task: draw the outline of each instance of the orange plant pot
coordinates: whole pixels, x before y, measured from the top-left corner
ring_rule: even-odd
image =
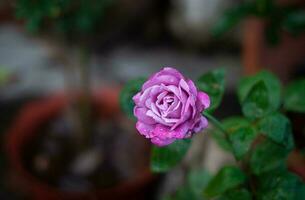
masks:
[[[56,200],[102,199],[112,200],[113,199],[121,200],[132,199],[144,199],[147,195],[147,191],[152,187],[156,180],[156,176],[151,173],[148,167],[142,171],[139,171],[138,176],[132,178],[113,187],[105,189],[99,189],[87,192],[71,192],[63,191],[40,180],[27,171],[22,160],[22,148],[39,132],[41,125],[58,115],[67,105],[67,99],[62,95],[58,95],[42,100],[30,103],[23,108],[7,135],[6,142],[6,148],[12,172],[17,179],[19,185],[22,185],[22,191],[30,195],[31,199]],[[93,98],[93,104],[101,115],[104,117],[114,117],[120,114],[118,99],[119,89],[110,89],[104,90]]]

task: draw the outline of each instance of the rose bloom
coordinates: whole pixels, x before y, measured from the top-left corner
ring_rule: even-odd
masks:
[[[134,103],[135,101],[134,114],[137,119],[136,127],[140,134],[151,140],[151,142],[158,146],[164,146],[169,144],[178,139],[190,138],[195,133],[199,132],[208,125],[207,119],[202,116],[201,112],[209,107],[210,103],[209,95],[201,91],[198,91],[193,81],[184,77],[180,72],[173,68],[166,67],[152,76],[144,83],[140,92],[138,92],[133,98]]]

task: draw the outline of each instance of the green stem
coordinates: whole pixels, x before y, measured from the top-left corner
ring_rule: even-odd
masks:
[[[219,121],[214,117],[208,113],[207,112],[203,112],[203,115],[210,121],[219,129],[226,134],[227,134],[226,130],[225,129]]]
[[[203,115],[216,127],[222,132],[224,133],[225,138],[230,145],[231,143],[231,141],[229,137],[229,134],[218,120],[214,117],[208,113],[207,112],[203,112]]]
[[[214,117],[208,113],[204,112],[203,111],[203,115],[216,127],[222,132],[224,133],[224,136],[228,143],[231,144],[231,141],[229,137],[229,134],[218,120]],[[256,191],[254,182],[252,178],[252,176],[248,169],[248,162],[243,162],[245,161],[239,162],[235,156],[234,157],[237,163],[241,168],[250,178],[250,187],[254,194],[256,194]]]

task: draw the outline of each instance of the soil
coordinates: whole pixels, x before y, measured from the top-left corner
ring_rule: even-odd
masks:
[[[85,151],[78,151],[74,142],[75,135],[67,116],[63,115],[42,126],[39,133],[29,143],[24,145],[22,157],[24,161],[25,168],[42,181],[66,191],[86,191],[98,188],[105,188],[114,186],[120,182],[136,176],[149,165],[149,144],[140,136],[136,133],[133,122],[123,117],[119,117],[114,119],[101,119],[95,121],[90,139],[91,143],[89,149]]]

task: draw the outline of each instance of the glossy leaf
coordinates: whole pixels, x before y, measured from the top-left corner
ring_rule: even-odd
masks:
[[[261,71],[261,72],[253,76],[246,77],[242,79],[239,85],[238,90],[238,94],[239,100],[242,106],[243,112],[247,117],[252,118],[262,117],[275,111],[278,109],[281,103],[281,85],[278,79],[274,75],[267,71]]]
[[[122,109],[129,117],[133,117],[133,109],[135,104],[134,103],[132,99],[135,94],[140,91],[143,83],[144,83],[145,79],[143,78],[138,78],[140,79],[135,79],[130,81],[126,83],[120,94],[120,104]]]
[[[264,116],[272,112],[271,107],[271,102],[269,101],[268,92],[267,88],[264,82],[260,81],[259,80],[252,88],[249,92],[248,95],[244,101],[242,105],[242,110],[245,116],[249,118],[259,118]]]
[[[261,133],[269,138],[275,142],[281,145],[290,150],[294,147],[294,145],[292,135],[292,130],[290,122],[288,118],[282,114],[280,113],[274,113],[272,114],[267,116],[260,120],[258,124],[258,128],[260,132]]]
[[[289,111],[297,112],[301,113],[305,113],[305,79],[302,79],[294,81],[287,86],[284,92],[284,108]]]
[[[202,75],[198,80],[197,83],[199,90],[206,92],[210,97],[211,102],[210,107],[207,111],[208,112],[212,112],[219,106],[222,99],[224,93],[225,83],[224,77],[226,72],[222,69],[218,69],[218,70],[211,71]]]
[[[222,124],[229,136],[230,142],[229,144],[225,137],[223,132],[222,132],[217,129],[214,130],[212,134],[220,146],[221,146],[226,150],[233,152],[234,155],[238,160],[243,158],[249,150],[251,146],[257,135],[257,133],[251,125],[248,120],[242,117],[232,117],[226,119],[222,121]]]
[[[266,140],[261,143],[257,145],[252,154],[250,160],[250,167],[252,172],[257,175],[274,170],[281,170],[286,169],[286,161],[289,151],[285,148],[269,140]]]
[[[184,157],[190,147],[191,141],[190,139],[185,139],[183,140],[178,140],[171,144],[167,146],[163,147],[159,147],[153,146],[152,150],[151,163],[151,170],[154,172],[165,172],[176,166]]]
[[[231,133],[230,134],[230,139],[234,155],[235,155],[236,159],[240,160],[241,159],[246,155],[251,148],[253,142],[256,138],[257,137],[257,133],[250,125],[246,125],[238,128]]]
[[[245,174],[237,167],[233,166],[226,166],[221,169],[209,182],[207,186],[204,191],[204,196],[209,197],[213,197],[217,196],[242,184],[245,182],[246,178]]]

